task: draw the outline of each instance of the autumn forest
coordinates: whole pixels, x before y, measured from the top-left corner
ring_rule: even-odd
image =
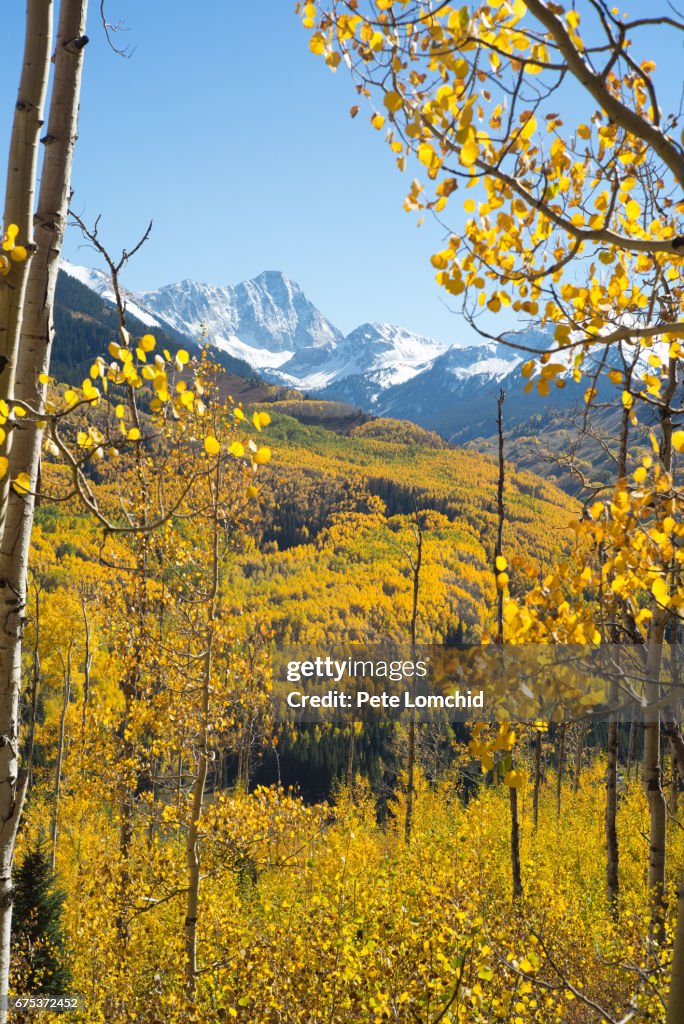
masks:
[[[125,281],[141,245],[117,253],[100,222],[80,214],[71,197],[81,100],[88,90],[89,35],[122,56],[120,26],[88,0],[27,0],[21,36],[5,43],[22,56],[17,96],[4,97],[9,143],[0,268],[0,1021],[68,1020],[85,1024],[500,1024],[684,1024],[684,730],[682,698],[684,371],[684,130],[681,76],[667,61],[684,23],[677,5],[655,2],[629,15],[603,1],[487,0],[462,6],[435,0],[293,0],[289,13],[319,74],[352,81],[356,127],[386,146],[387,174],[404,174],[404,218],[438,223],[442,247],[424,252],[434,287],[478,344],[494,343],[517,360],[505,384],[496,358],[491,382],[474,397],[487,429],[466,444],[418,424],[426,410],[408,402],[394,416],[283,384],[213,342],[210,325],[190,336],[139,319]],[[279,660],[389,650],[415,661],[429,649],[436,693],[484,692],[484,705],[467,713],[296,715],[275,700]],[[59,270],[66,232],[76,232],[105,271],[108,290],[94,293]]]

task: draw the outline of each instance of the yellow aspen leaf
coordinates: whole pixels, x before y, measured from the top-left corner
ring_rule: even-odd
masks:
[[[668,606],[670,602],[670,598],[667,584],[664,578],[659,575],[654,581],[651,587],[651,591],[658,604],[664,607]]]
[[[684,430],[678,430],[673,432],[671,440],[673,448],[678,452],[684,451]]]
[[[127,439],[130,441],[136,441],[140,439],[140,431],[137,427],[133,427],[128,430],[127,435]]]
[[[421,143],[418,148],[417,155],[420,162],[429,168],[434,160],[436,155],[432,146],[428,143]]]
[[[244,456],[245,452],[244,446],[241,442],[237,441],[233,441],[230,446],[229,451],[231,455],[238,458]]]
[[[385,123],[385,119],[381,114],[375,113],[371,118],[371,126],[377,130],[381,130]]]
[[[28,494],[30,491],[30,480],[29,476],[25,471],[17,475],[13,482],[13,489],[19,494]]]
[[[386,93],[383,100],[385,107],[393,114],[401,108],[403,101],[401,95],[395,91],[391,91]]]
[[[474,165],[479,155],[479,146],[474,136],[471,136],[462,147],[460,155],[460,160],[463,165],[467,167]]]
[[[217,455],[220,450],[220,442],[213,436],[207,436],[204,440],[204,450],[211,456]]]
[[[647,475],[647,470],[642,466],[636,469],[633,474],[634,481],[638,483],[642,483],[646,479]]]
[[[639,204],[636,200],[632,199],[627,203],[625,207],[625,211],[627,216],[630,220],[635,220],[639,216],[641,212],[641,208]]]
[[[321,33],[315,33],[311,38],[309,42],[309,48],[314,54],[321,55],[325,52],[325,40]]]
[[[495,562],[497,571],[502,572],[506,569],[508,564],[506,558],[502,555],[498,555]]]
[[[14,248],[16,239],[19,232],[19,227],[15,224],[10,224],[7,229],[2,242],[2,250],[9,252]]]
[[[247,486],[246,493],[248,498],[253,499],[257,498],[259,494],[259,488],[253,485]]]
[[[629,391],[623,391],[622,396],[622,403],[624,408],[629,409],[633,406],[633,397]]]
[[[255,465],[264,465],[270,461],[272,454],[270,447],[262,447],[255,452],[252,459]]]
[[[156,340],[154,336],[150,334],[146,334],[140,339],[139,347],[146,353],[153,351],[156,345]]]
[[[241,408],[237,407],[233,409],[233,414],[236,420],[245,420],[245,413]]]
[[[2,479],[7,473],[9,466],[9,461],[7,457],[1,455],[0,460],[0,479]]]
[[[15,262],[23,262],[27,260],[28,256],[27,249],[23,246],[15,246],[10,252],[10,258]]]
[[[271,421],[270,415],[265,412],[254,412],[252,419],[253,424],[257,431],[261,431],[262,428],[268,426]]]
[[[536,129],[537,125],[536,119],[534,116],[530,116],[525,122],[521,130],[521,136],[526,139],[530,139]]]

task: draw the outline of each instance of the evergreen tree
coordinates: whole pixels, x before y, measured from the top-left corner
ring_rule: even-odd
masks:
[[[40,838],[35,846],[27,852],[16,874],[13,919],[13,940],[18,974],[15,984],[25,994],[59,995],[68,994],[71,981],[70,971],[66,963],[65,943],[61,921],[66,894],[58,888],[50,866],[49,855],[43,842]]]

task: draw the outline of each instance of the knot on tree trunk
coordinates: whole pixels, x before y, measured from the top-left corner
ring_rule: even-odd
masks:
[[[89,38],[86,34],[81,36],[76,37],[63,43],[64,48],[76,52],[78,52],[84,48],[89,42]]]

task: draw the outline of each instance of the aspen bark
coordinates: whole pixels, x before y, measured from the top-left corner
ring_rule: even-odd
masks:
[[[580,726],[579,734],[577,738],[577,744],[576,748],[574,769],[573,790],[574,795],[578,792],[580,782],[584,743],[584,738],[585,728],[583,722]]]
[[[353,801],[354,760],[355,730],[355,719],[353,715],[350,721],[350,731],[347,762],[347,785],[350,797]]]
[[[503,532],[505,517],[504,493],[505,485],[505,461],[503,423],[503,406],[506,393],[501,389],[497,401],[498,468],[497,501],[497,533],[494,557],[494,571],[497,575],[496,560],[503,552]],[[520,831],[517,788],[509,787],[510,826],[510,840],[513,898],[517,900],[523,897],[520,852]],[[503,649],[504,637],[503,593],[499,587],[497,597],[497,642]]]
[[[605,823],[606,845],[606,879],[609,902],[614,913],[616,912],[619,893],[619,854],[616,816],[617,818],[617,777],[618,755],[618,727],[617,706],[619,698],[618,684],[616,679],[611,679],[609,700],[610,712],[608,728],[606,786],[606,808]]]
[[[22,69],[10,140],[4,209],[4,228],[14,223],[19,229],[17,243],[25,246],[29,254],[29,261],[12,264],[10,273],[0,280],[0,397],[8,401],[12,396],[25,293],[33,248],[33,219],[40,133],[50,68],[50,51],[53,29],[53,0],[27,0],[25,41]]]
[[[631,718],[628,743],[627,767],[626,774],[627,782],[631,782],[631,773],[634,747],[635,725],[634,717]],[[634,715],[634,710],[632,710],[632,715]]]
[[[542,750],[542,732],[537,729],[535,743],[535,771],[533,795],[533,827],[536,832],[538,827],[539,813],[539,804],[541,784]]]
[[[12,399],[24,299],[33,248],[32,222],[39,141],[49,71],[52,36],[52,0],[28,0],[23,64],[10,141],[3,225],[16,224],[19,229],[18,243],[26,247],[29,257],[26,263],[13,263],[7,276],[0,279],[0,399]],[[27,770],[18,771],[18,711],[21,677],[20,643],[26,604],[27,552],[10,550],[3,544],[0,560],[0,603],[3,607],[3,627],[0,633],[0,1023],[7,1020],[6,1003],[9,979],[11,927],[13,897],[12,872],[16,836],[29,777]],[[0,484],[0,526],[5,523],[11,473],[6,472]],[[7,458],[12,431],[6,428],[6,436],[0,444],[0,455]]]
[[[510,786],[509,791],[509,800],[511,823],[511,861],[513,885],[513,894],[514,900],[522,899],[523,891],[521,872],[520,849],[520,833],[518,803],[518,790]]]
[[[415,767],[416,729],[415,710],[412,708],[409,722],[408,735],[407,774],[407,789],[405,823],[405,843],[410,843],[415,793]],[[410,556],[410,562],[413,573],[413,584],[412,611],[410,629],[412,660],[415,661],[416,651],[418,608],[423,539],[421,527],[419,523],[415,525],[416,554],[414,558]],[[412,696],[415,696],[415,680],[412,680],[411,686]]]
[[[62,706],[60,714],[57,755],[53,796],[53,808],[51,826],[51,868],[54,873],[56,864],[56,854],[59,824],[59,805],[61,793],[61,781],[64,753],[66,719],[70,697],[71,687],[71,673],[72,651],[70,646],[63,667],[63,689]]]
[[[198,754],[197,770],[192,789],[191,816],[186,837],[186,863],[188,874],[188,886],[184,927],[184,940],[186,959],[186,994],[189,1000],[195,1000],[197,972],[197,931],[201,877],[200,830],[204,796],[210,758],[209,741],[209,722],[214,646],[219,588],[220,558],[220,516],[221,466],[218,462],[215,476],[212,515],[212,554],[210,588],[207,600],[208,618],[205,634],[205,646],[202,668],[197,746]]]
[[[661,716],[660,704],[663,645],[668,617],[668,611],[656,603],[649,628],[645,694],[646,701],[644,737],[644,761],[643,780],[650,811],[650,837],[648,883],[651,894],[655,931],[662,938],[665,888],[666,850],[666,803],[662,787]],[[661,415],[660,461],[664,471],[669,474],[672,469],[672,417],[670,405],[677,383],[677,363],[672,357],[669,361],[669,375],[668,384],[663,394],[663,407]]]
[[[556,795],[557,815],[559,820],[561,816],[562,804],[562,788],[564,764],[566,726],[564,722],[560,727],[559,750],[558,760],[557,783]]]

